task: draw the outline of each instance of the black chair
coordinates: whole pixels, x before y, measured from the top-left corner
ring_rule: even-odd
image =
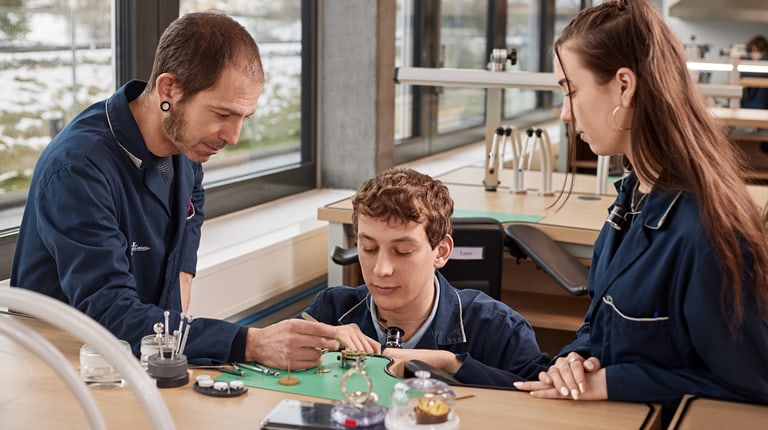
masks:
[[[505,234],[502,224],[494,218],[478,217],[452,217],[453,228],[454,250],[452,256],[446,264],[440,271],[452,285],[459,289],[470,288],[482,291],[497,300],[501,299],[502,268],[505,240]],[[336,247],[333,251],[331,257],[336,264],[347,265],[358,262],[357,248],[346,248]]]
[[[540,268],[570,293],[577,296],[584,295],[587,291],[588,269],[577,259],[560,245],[543,232],[535,227],[527,224],[509,224],[504,229],[508,242],[508,246],[512,255],[521,258],[529,257]]]

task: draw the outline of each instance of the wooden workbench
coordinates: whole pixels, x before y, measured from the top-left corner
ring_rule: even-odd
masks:
[[[506,428],[511,425],[518,429],[660,429],[659,409],[656,405],[604,401],[584,402],[535,399],[523,392],[465,387],[454,387],[457,396],[474,395],[456,402],[455,410],[459,417],[462,429]],[[17,429],[77,429],[88,428],[88,422],[79,404],[68,388],[46,364],[6,337],[0,334],[0,367],[4,374],[3,387],[0,391],[0,428]],[[259,422],[281,399],[288,398],[321,402],[326,400],[311,397],[252,388],[244,395],[232,398],[220,398],[205,396],[194,391],[191,383],[177,388],[161,389],[161,394],[171,414],[176,427],[182,429],[216,429],[259,428]],[[131,390],[125,387],[121,388],[91,390],[109,428],[138,429],[150,429],[150,420]],[[0,314],[0,325],[7,318],[15,318],[41,334],[63,353],[73,367],[77,367],[81,342],[75,337],[42,321]],[[214,378],[220,373],[210,370],[194,370],[191,381],[199,374],[209,374]]]
[[[768,427],[768,406],[727,401],[688,395],[683,398],[672,421],[668,426],[668,430],[709,430],[734,429],[758,429]]]

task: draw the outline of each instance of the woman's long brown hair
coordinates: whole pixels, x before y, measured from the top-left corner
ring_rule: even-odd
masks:
[[[708,112],[703,95],[687,70],[683,45],[666,24],[659,11],[645,0],[623,1],[608,2],[583,11],[564,29],[554,46],[557,59],[559,50],[566,42],[600,83],[607,83],[621,67],[631,68],[637,76],[631,132],[632,167],[638,176],[653,182],[656,189],[690,192],[696,196],[706,232],[722,264],[725,285],[730,286],[730,294],[725,290],[724,310],[732,308],[732,326],[738,326],[743,322],[745,289],[750,285],[764,320],[768,321],[768,234],[758,206],[753,201],[745,188],[744,163],[728,138],[726,128]],[[570,132],[568,144],[575,145],[575,133]]]

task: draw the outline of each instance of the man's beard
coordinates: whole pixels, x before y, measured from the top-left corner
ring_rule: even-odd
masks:
[[[177,104],[175,109],[171,110],[167,116],[163,120],[163,128],[166,135],[177,151],[177,153],[182,153],[188,158],[194,161],[201,162],[207,161],[209,157],[201,158],[198,154],[193,151],[193,146],[186,133],[187,123],[185,119],[184,111],[180,104]]]
[[[164,131],[176,148],[182,152],[184,152],[184,144],[185,138],[183,129],[186,125],[186,122],[184,118],[183,110],[180,104],[173,108],[163,120],[163,127]]]

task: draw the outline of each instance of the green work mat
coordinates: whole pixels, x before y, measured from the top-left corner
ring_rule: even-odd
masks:
[[[452,217],[486,217],[495,219],[502,223],[513,222],[538,223],[545,216],[537,215],[519,214],[473,210],[455,209]]]
[[[343,376],[349,369],[342,368],[340,352],[325,352],[323,356],[323,363],[321,367],[330,371],[326,373],[317,373],[318,368],[314,368],[291,372],[291,376],[300,380],[299,384],[291,386],[279,384],[279,379],[288,375],[286,370],[271,369],[280,372],[280,377],[267,375],[241,367],[248,375],[239,376],[223,373],[214,379],[218,381],[241,380],[246,386],[258,388],[335,400],[345,400],[341,390],[341,381]],[[388,357],[374,355],[365,357],[364,366],[365,370],[372,382],[372,390],[378,397],[378,404],[384,407],[388,407],[392,388],[400,379],[388,373],[385,368],[392,362]],[[347,392],[367,391],[367,384],[362,376],[354,373],[347,378]],[[245,363],[256,365],[256,363]]]

